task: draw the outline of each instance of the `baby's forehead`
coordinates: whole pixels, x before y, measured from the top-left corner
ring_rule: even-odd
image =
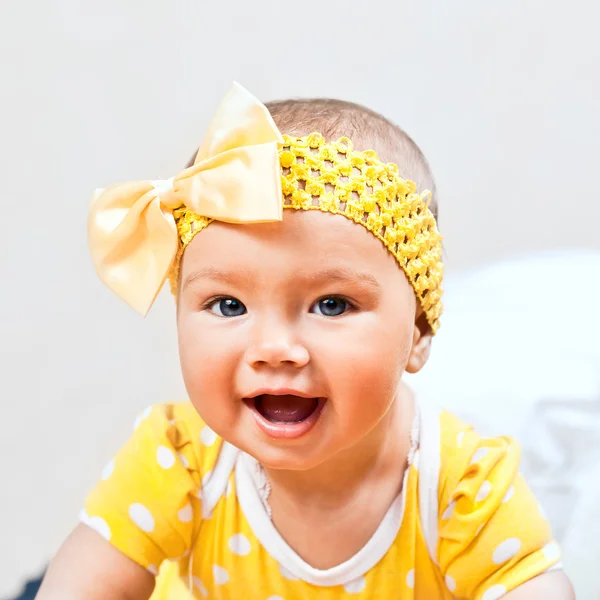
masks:
[[[363,227],[340,214],[334,214],[320,210],[301,210],[287,209],[283,211],[281,221],[260,223],[238,224],[214,221],[193,239],[188,248],[194,244],[212,245],[229,244],[231,248],[255,246],[260,243],[265,243],[274,253],[289,245],[290,251],[300,254],[308,248],[319,254],[324,248],[338,248],[347,252],[353,249],[364,249],[365,245],[381,246],[380,242]]]
[[[270,269],[300,271],[307,273],[327,270],[352,269],[364,272],[390,268],[397,269],[396,263],[381,241],[360,225],[342,216],[315,210],[284,210],[282,221],[269,223],[247,224],[229,224],[215,221],[194,237],[183,253],[183,270],[201,267],[219,265],[223,268],[236,268],[240,265],[249,270],[262,271]]]
[[[184,294],[222,293],[247,294],[242,298],[302,298],[320,293],[333,293],[364,301],[407,293],[411,289],[404,273],[392,256],[376,238],[363,228],[338,215],[328,223],[327,214],[316,212],[290,212],[281,223],[252,226],[227,225],[215,222],[208,227],[189,244],[184,253],[180,273],[180,292]],[[331,235],[321,235],[302,225],[319,221],[326,223],[326,229]],[[347,225],[357,227],[348,236]]]

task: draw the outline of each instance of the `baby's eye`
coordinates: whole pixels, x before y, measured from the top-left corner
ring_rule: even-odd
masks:
[[[348,311],[351,307],[349,302],[343,298],[333,296],[331,297],[326,297],[319,300],[311,307],[311,312],[325,316],[330,316],[332,317],[341,315]]]
[[[247,310],[244,304],[240,301],[232,297],[221,297],[223,298],[218,298],[210,302],[208,308],[215,314],[222,317],[233,317],[245,314]]]

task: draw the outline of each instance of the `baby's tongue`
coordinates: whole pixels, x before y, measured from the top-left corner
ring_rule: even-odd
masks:
[[[292,395],[269,395],[265,394],[260,396],[255,399],[255,405],[258,412],[268,420],[274,422],[290,423],[303,421],[311,415],[316,409],[318,402],[316,398],[304,398]]]

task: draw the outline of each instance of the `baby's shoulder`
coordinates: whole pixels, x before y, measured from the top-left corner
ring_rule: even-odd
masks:
[[[475,488],[485,482],[492,480],[502,481],[507,487],[517,475],[521,456],[520,446],[515,439],[507,436],[483,436],[470,425],[452,413],[442,410],[439,415],[440,423],[440,492],[443,497],[451,495],[460,484]]]
[[[147,407],[137,418],[134,431],[104,470],[101,478],[87,497],[81,520],[102,535],[131,559],[154,573],[165,558],[179,558],[192,547],[195,532],[204,515],[203,482],[209,475],[217,461],[221,444],[220,438],[209,429],[190,403],[183,402],[158,404]]]

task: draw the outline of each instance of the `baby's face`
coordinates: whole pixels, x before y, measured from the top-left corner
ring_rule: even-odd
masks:
[[[416,301],[412,288],[394,259],[374,235],[344,217],[321,212],[284,210],[284,222],[249,225],[232,225],[215,222],[196,236],[185,250],[180,270],[181,282],[178,307],[178,333],[182,371],[190,399],[206,423],[222,437],[272,468],[308,469],[353,446],[375,428],[393,404],[401,376],[407,367],[415,372],[427,358],[422,346],[429,343],[429,337],[423,338],[415,325]]]

